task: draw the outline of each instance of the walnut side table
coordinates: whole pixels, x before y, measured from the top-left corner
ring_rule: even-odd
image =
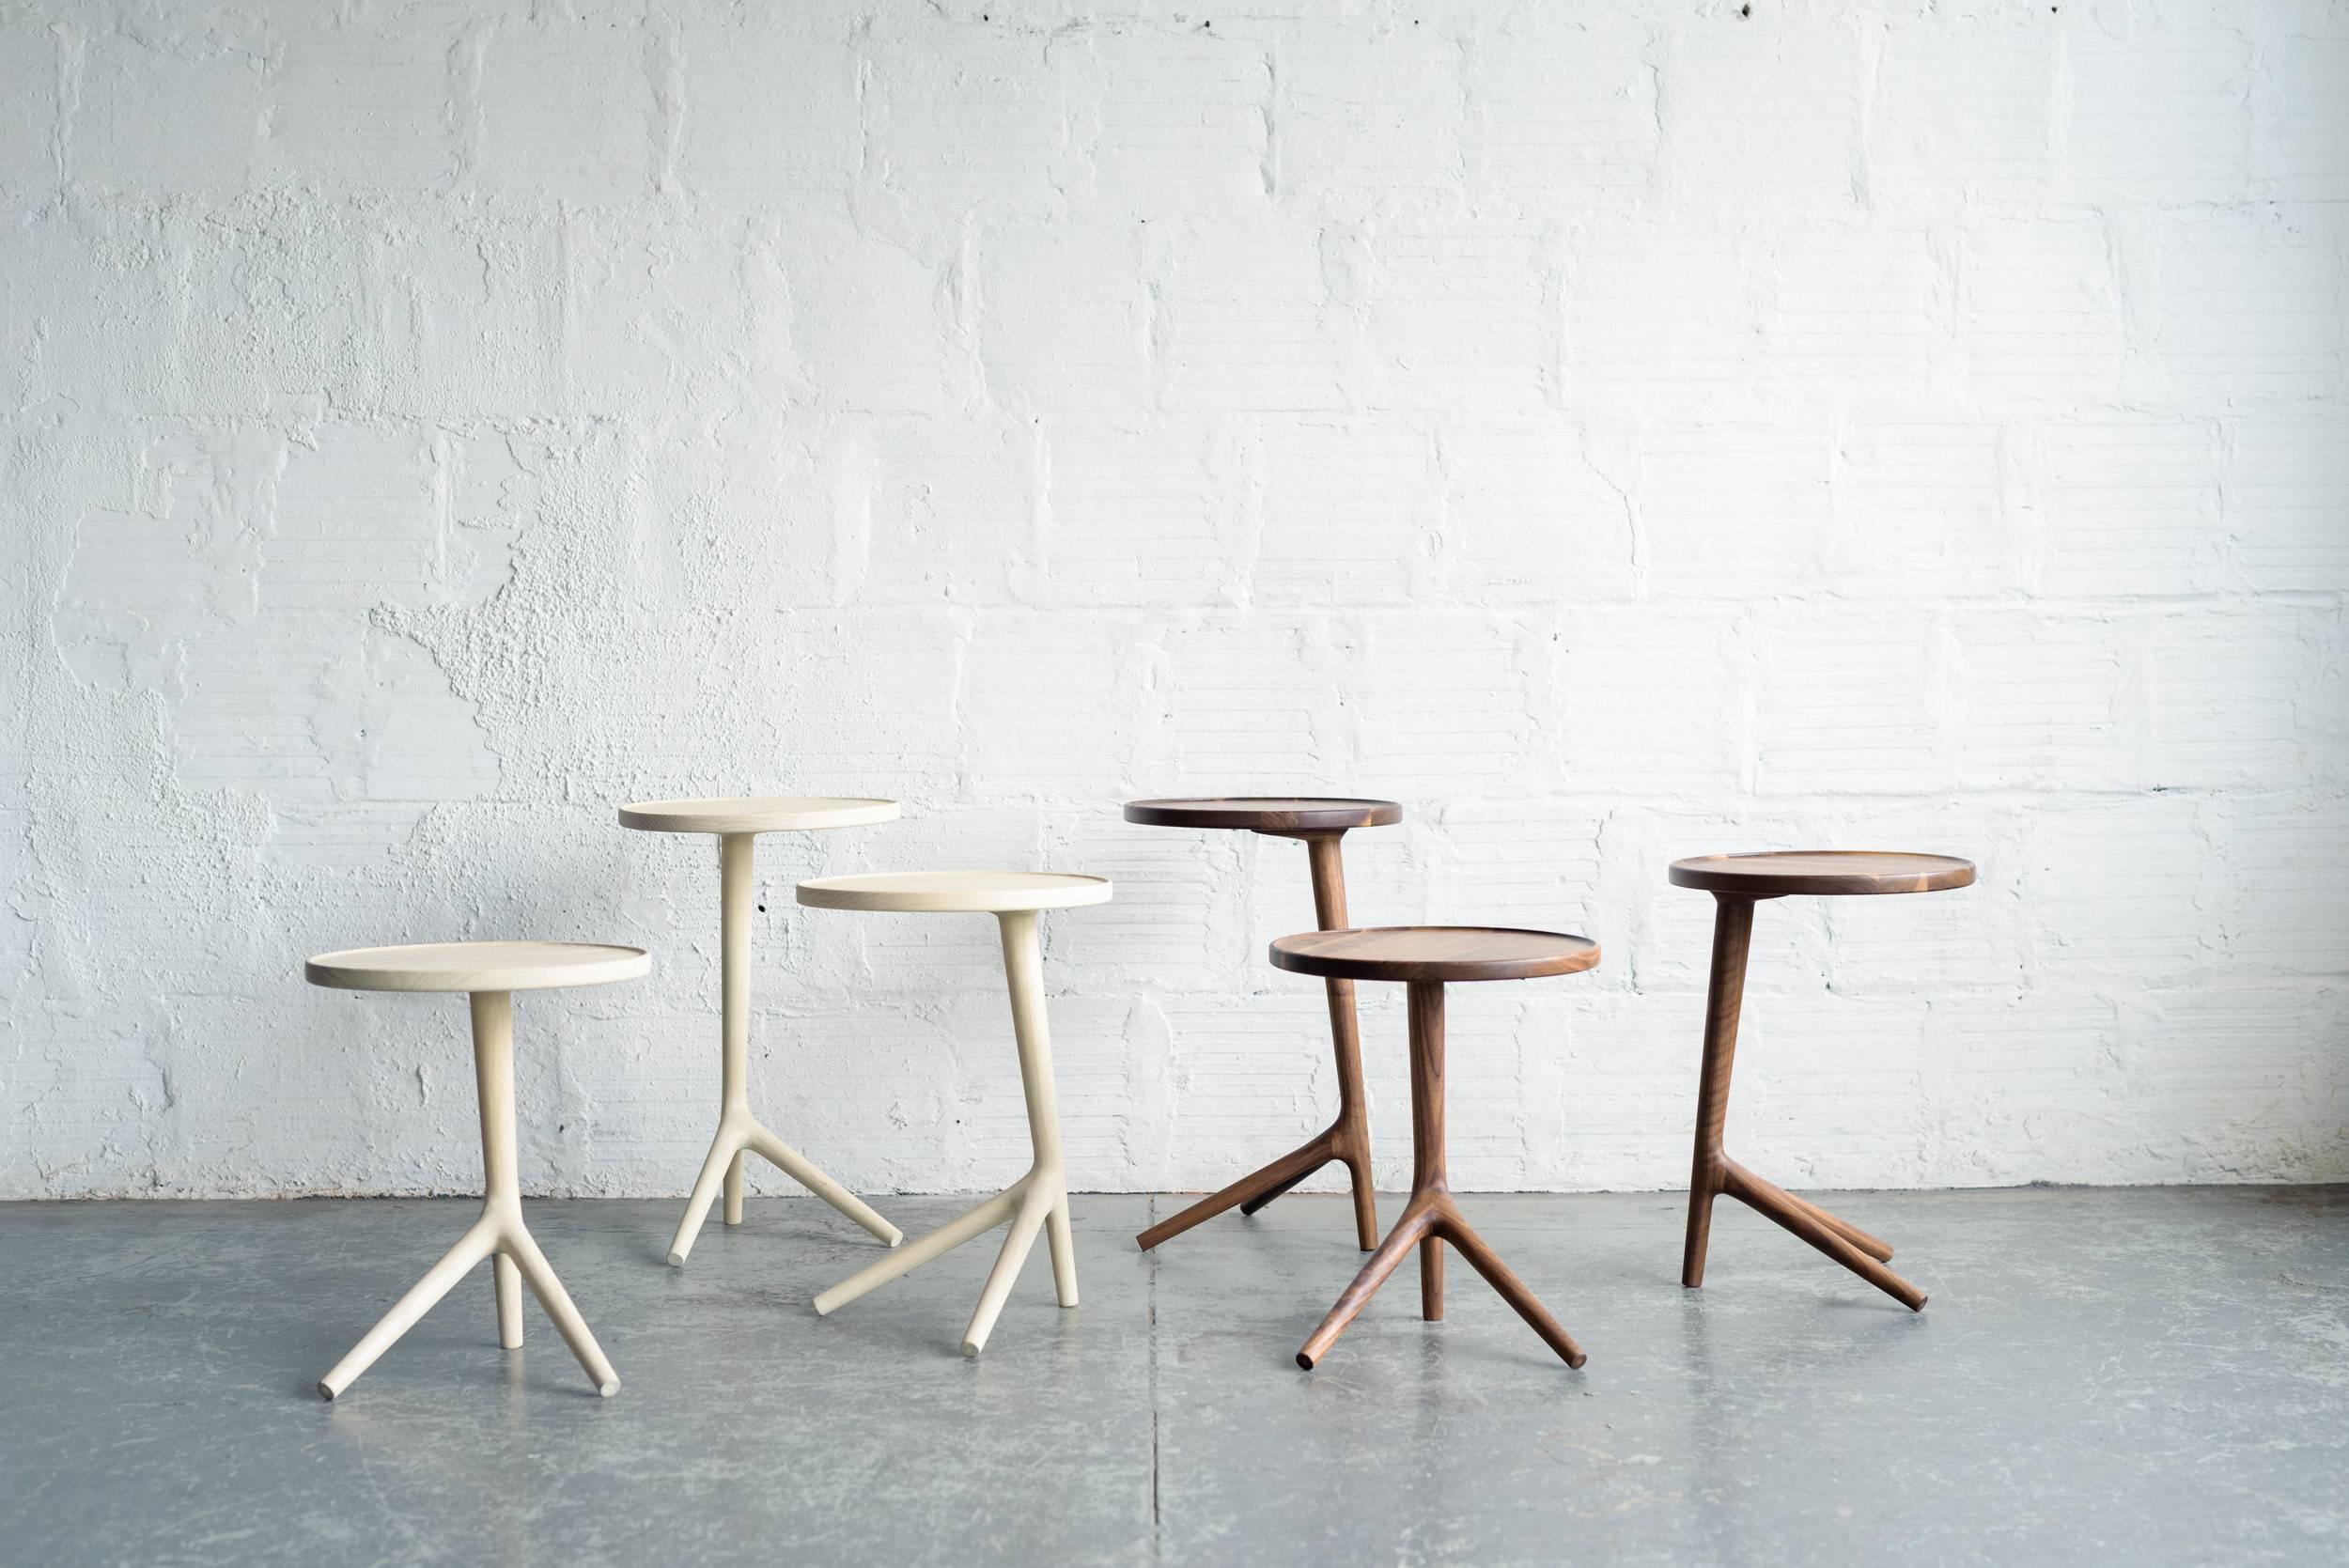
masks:
[[[1976,868],[1967,861],[1938,855],[1864,851],[1804,851],[1701,856],[1673,862],[1668,875],[1672,885],[1713,893],[1717,905],[1709,978],[1682,1283],[1691,1289],[1703,1283],[1713,1199],[1721,1193],[1737,1198],[1912,1310],[1922,1310],[1925,1293],[1885,1266],[1894,1254],[1891,1246],[1750,1172],[1724,1154],[1723,1135],[1755,903],[1787,895],[1871,895],[1933,892],[1969,886]]]
[[[1299,1366],[1312,1370],[1415,1245],[1421,1251],[1422,1316],[1436,1322],[1443,1316],[1442,1245],[1449,1241],[1568,1366],[1579,1369],[1587,1358],[1579,1344],[1465,1220],[1449,1188],[1445,1143],[1444,988],[1447,983],[1534,978],[1591,970],[1599,961],[1598,944],[1581,937],[1547,932],[1485,927],[1419,926],[1331,931],[1283,937],[1270,946],[1275,968],[1332,978],[1404,982],[1408,987],[1414,1159],[1413,1188],[1404,1214],[1296,1356]]]
[[[1348,1171],[1359,1247],[1365,1251],[1377,1246],[1377,1231],[1357,1015],[1351,979],[1330,978],[1326,985],[1339,1089],[1338,1113],[1329,1127],[1294,1151],[1138,1234],[1138,1246],[1148,1250],[1235,1205],[1252,1216],[1331,1160],[1342,1162]],[[1402,808],[1393,801],[1340,798],[1240,797],[1139,800],[1124,806],[1125,820],[1144,825],[1249,831],[1264,835],[1299,839],[1307,846],[1317,926],[1326,932],[1348,925],[1341,841],[1348,830],[1398,823]]]

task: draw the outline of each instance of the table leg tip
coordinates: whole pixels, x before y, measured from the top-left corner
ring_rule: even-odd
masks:
[[[330,1403],[334,1402],[337,1396],[337,1391],[334,1386],[322,1380],[316,1385],[317,1390],[323,1400]]]
[[[961,1354],[968,1358],[975,1358],[980,1355],[983,1348],[983,1342],[974,1342],[967,1339],[961,1342],[960,1348]]]
[[[1310,1371],[1315,1369],[1316,1363],[1315,1358],[1305,1351],[1300,1350],[1295,1357],[1296,1363],[1303,1370]]]
[[[620,1386],[618,1378],[614,1377],[599,1384],[598,1389],[599,1396],[608,1399],[615,1395]]]

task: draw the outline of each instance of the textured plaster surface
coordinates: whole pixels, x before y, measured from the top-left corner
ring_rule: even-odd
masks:
[[[1737,1204],[1721,1205],[1704,1290],[1678,1286],[1680,1195],[1471,1195],[1475,1225],[1584,1343],[1588,1366],[1567,1371],[1455,1256],[1443,1323],[1423,1324],[1409,1265],[1310,1374],[1291,1357],[1360,1261],[1343,1203],[1301,1196],[1141,1255],[1130,1240],[1170,1200],[1081,1194],[1073,1207],[1083,1305],[1059,1310],[1039,1249],[977,1361],[956,1344],[994,1250],[983,1240],[821,1320],[807,1296],[876,1255],[873,1242],[811,1199],[754,1202],[743,1228],[708,1234],[682,1272],[661,1263],[675,1202],[533,1202],[528,1221],[621,1374],[618,1395],[599,1400],[534,1304],[521,1353],[498,1350],[488,1270],[479,1269],[335,1404],[319,1401],[313,1380],[473,1216],[459,1202],[0,1205],[0,1409],[41,1414],[0,1422],[0,1557],[56,1568],[144,1561],[221,1565],[484,1562],[1813,1564],[1832,1562],[2338,1564],[2349,1527],[2341,1477],[2349,1445],[2349,1188],[1837,1193],[1830,1206],[1889,1239],[1933,1303],[1913,1316]],[[884,1206],[911,1232],[947,1219],[957,1200],[899,1197]]]
[[[650,981],[519,1008],[525,1180],[546,1194],[664,1194],[695,1171],[716,1101],[716,882],[708,844],[621,833],[616,802],[677,793],[834,792],[902,797],[901,825],[761,845],[754,1096],[778,1131],[862,1190],[1000,1186],[1027,1150],[987,923],[801,914],[792,878],[879,866],[1039,864],[1111,875],[1119,902],[1047,921],[1071,1178],[1095,1189],[1214,1186],[1317,1127],[1334,1096],[1317,992],[1262,962],[1264,942],[1312,919],[1295,845],[1125,827],[1123,797],[1306,789],[1397,797],[1410,816],[1348,844],[1358,921],[1486,920],[1588,932],[1609,955],[1595,974],[1455,998],[1455,1180],[1478,1188],[1659,1188],[1685,1180],[1707,907],[1662,882],[1672,857],[1737,847],[1883,845],[1978,858],[1970,893],[1763,910],[1732,1136],[1781,1180],[1886,1185],[2315,1179],[2349,1171],[2349,662],[2344,228],[2349,228],[2349,11],[2339,5],[1343,4],[92,3],[0,3],[0,1195],[439,1193],[477,1180],[461,1004],[305,991],[301,957],[350,943],[534,935],[646,945]],[[1363,989],[1382,1180],[1407,1171],[1399,996]]]

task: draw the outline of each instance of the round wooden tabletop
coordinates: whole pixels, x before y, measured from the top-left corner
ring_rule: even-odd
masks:
[[[1146,800],[1129,802],[1124,806],[1124,819],[1136,824],[1213,829],[1240,829],[1267,832],[1338,831],[1392,824],[1401,819],[1402,807],[1394,801],[1364,799],[1292,797],[1237,797]]]
[[[1108,878],[1080,874],[1000,871],[941,871],[934,872],[866,874],[806,880],[797,885],[798,902],[807,907],[895,912],[1011,912],[1098,904],[1111,900],[1112,889]]]
[[[647,831],[728,834],[842,828],[896,820],[900,815],[899,804],[893,800],[856,798],[741,797],[671,800],[632,803],[619,807],[618,819],[622,827]]]
[[[593,986],[643,977],[649,971],[647,953],[635,947],[585,943],[518,940],[415,944],[346,950],[316,955],[304,963],[305,979],[317,986],[361,990],[415,992],[490,992]]]
[[[1407,926],[1312,932],[1282,937],[1270,944],[1270,959],[1275,968],[1330,978],[1403,981],[1472,981],[1534,978],[1577,972],[1595,967],[1600,957],[1598,943],[1579,936],[1533,930],[1468,926]]]
[[[1973,883],[1977,868],[1968,861],[1941,855],[1875,851],[1789,851],[1702,856],[1679,861],[1671,865],[1668,877],[1672,885],[1719,893],[1745,893],[1759,897],[1809,894],[1834,895],[1922,893],[1961,888]]]

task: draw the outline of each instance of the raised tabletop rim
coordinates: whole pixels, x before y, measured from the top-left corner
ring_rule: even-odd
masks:
[[[1600,962],[1601,947],[1595,939],[1576,934],[1535,928],[1445,924],[1422,924],[1294,933],[1272,940],[1268,953],[1275,969],[1320,977],[1403,983],[1417,980],[1455,983],[1549,977],[1586,971]],[[1524,958],[1381,959],[1315,954],[1284,947],[1283,943],[1330,940],[1354,937],[1454,932],[1532,937],[1572,945],[1566,953]],[[1397,973],[1397,970],[1415,970],[1421,973]]]
[[[723,833],[811,831],[867,825],[898,820],[902,814],[901,803],[894,800],[856,797],[746,795],[740,796],[688,797],[630,802],[617,808],[619,825],[639,831]],[[787,821],[770,820],[779,815],[793,818]]]
[[[1261,795],[1255,796],[1153,798],[1126,801],[1122,819],[1137,825],[1263,831],[1266,818],[1278,817],[1281,831],[1330,831],[1392,825],[1402,820],[1403,806],[1397,801],[1377,798],[1293,795]],[[1286,809],[1274,809],[1277,803],[1286,803]]]
[[[306,958],[303,978],[312,985],[337,989],[443,994],[562,988],[599,985],[644,977],[650,971],[648,951],[622,944],[520,939],[490,939],[443,942],[397,943],[332,951]],[[450,955],[444,961],[404,967],[384,967],[381,957],[436,952]],[[562,954],[560,961],[551,962],[511,955],[501,960],[492,950],[526,949]]]
[[[1979,870],[1974,862],[1932,852],[1879,849],[1809,849],[1728,852],[1684,858],[1672,862],[1667,876],[1672,886],[1719,893],[1749,893],[1761,896],[1866,896],[1949,891],[1973,885]],[[1772,869],[1770,863],[1795,860],[1863,861],[1887,858],[1908,862],[1933,862],[1929,869],[1869,871],[1859,866],[1849,871]]]
[[[804,907],[882,912],[975,912],[1006,913],[1087,906],[1109,902],[1114,890],[1110,878],[1091,874],[995,868],[861,873],[805,879],[796,885],[797,901]],[[1003,879],[1016,879],[1022,887],[1003,888]],[[968,886],[957,890],[955,879],[965,879]]]

